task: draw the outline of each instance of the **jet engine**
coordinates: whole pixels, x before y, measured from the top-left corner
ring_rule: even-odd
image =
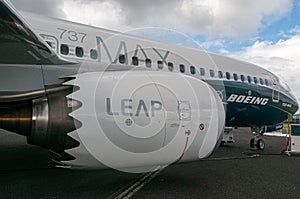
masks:
[[[10,111],[0,113],[2,118],[14,118],[15,124],[3,121],[0,122],[0,127],[27,136],[29,143],[47,148],[62,155],[60,160],[61,166],[70,166],[76,168],[112,168],[129,172],[147,172],[157,166],[165,166],[177,162],[192,161],[208,157],[218,145],[225,125],[225,114],[223,104],[215,90],[203,81],[186,75],[154,71],[137,71],[117,72],[89,72],[76,75],[55,90],[47,89],[46,96],[21,104],[17,107],[10,107]],[[20,113],[25,114],[24,118]]]

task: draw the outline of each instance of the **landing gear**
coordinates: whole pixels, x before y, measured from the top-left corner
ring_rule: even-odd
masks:
[[[264,150],[265,146],[265,143],[263,139],[258,139],[257,142],[256,146],[258,150]]]
[[[257,127],[252,127],[251,129],[254,135],[254,136],[250,141],[250,147],[256,149],[260,150],[264,150],[265,146],[265,143],[263,139],[261,139],[262,132],[261,128]]]
[[[264,150],[265,146],[265,143],[263,139],[257,139],[255,144],[255,138],[252,138],[250,141],[250,146],[251,148],[255,148],[259,150]]]

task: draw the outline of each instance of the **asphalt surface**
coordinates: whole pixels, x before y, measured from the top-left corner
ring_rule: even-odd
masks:
[[[234,131],[236,143],[223,146],[207,160],[169,166],[161,171],[150,174],[131,174],[110,170],[71,170],[55,168],[55,164],[50,160],[57,157],[50,152],[41,148],[27,145],[24,137],[2,131],[0,131],[0,198],[114,198],[118,197],[147,198],[300,198],[300,156],[292,156],[280,155],[285,145],[285,138],[275,137],[265,137],[266,147],[264,152],[249,150],[249,143],[251,134],[249,129],[238,129]]]

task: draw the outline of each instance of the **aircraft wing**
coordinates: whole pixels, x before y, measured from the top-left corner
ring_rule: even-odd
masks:
[[[50,47],[35,34],[31,31],[29,27],[26,23],[11,4],[4,0],[0,0],[0,64],[9,64],[42,65],[58,65],[72,63],[57,55],[56,53],[52,51]]]

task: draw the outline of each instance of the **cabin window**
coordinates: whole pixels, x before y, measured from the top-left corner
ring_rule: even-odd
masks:
[[[173,71],[174,70],[174,66],[172,62],[168,62],[168,69],[169,71]]]
[[[158,62],[157,60],[157,65],[158,69],[163,69],[163,62],[159,60]]]
[[[218,71],[218,75],[221,80],[223,77],[223,72],[222,71]]]
[[[269,82],[266,78],[265,80],[265,84],[268,86],[269,86]]]
[[[264,83],[263,79],[261,78],[259,78],[260,84],[263,85]]]
[[[200,74],[201,76],[205,76],[205,69],[204,68],[200,68]]]
[[[97,59],[98,57],[98,55],[97,50],[93,49],[91,49],[90,52],[90,57],[93,59]]]
[[[69,46],[65,44],[62,44],[60,50],[62,55],[63,54],[64,55],[68,55],[69,53]]]
[[[245,76],[243,75],[239,76],[241,77],[241,81],[244,82],[245,80]]]
[[[253,77],[254,83],[257,84],[258,82],[258,81],[257,77]]]
[[[185,66],[182,64],[180,64],[179,68],[180,66],[180,72],[183,73],[185,72]]]
[[[83,57],[84,53],[84,51],[82,47],[76,47],[75,52],[77,57]]]
[[[146,65],[146,67],[151,68],[152,67],[152,63],[151,59],[147,58],[145,61]]]
[[[211,69],[210,72],[210,77],[214,77],[215,75],[214,70]]]
[[[237,81],[238,80],[238,76],[235,72],[233,75],[234,80]]]
[[[121,64],[125,64],[126,60],[126,58],[124,54],[121,54],[119,57],[119,63]]]
[[[252,78],[249,76],[247,76],[248,83],[251,83],[252,82]]]
[[[132,65],[138,66],[139,64],[139,62],[138,57],[134,56],[132,58]]]
[[[231,79],[231,76],[229,72],[226,72],[226,79],[229,80]]]
[[[194,74],[192,75],[196,74],[196,70],[194,66],[191,66],[190,69],[191,74]]]

